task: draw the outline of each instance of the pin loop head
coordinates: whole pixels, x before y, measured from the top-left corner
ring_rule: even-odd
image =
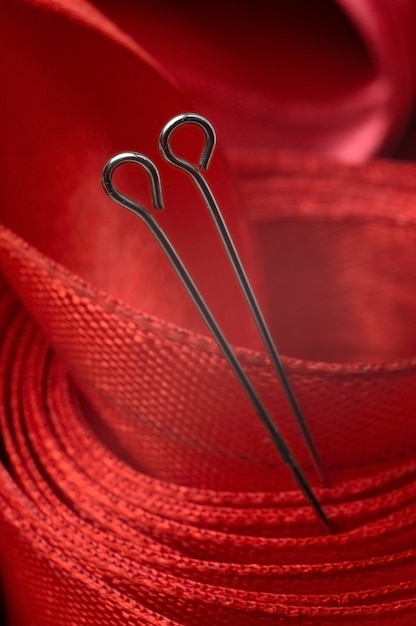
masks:
[[[153,205],[156,210],[160,210],[164,209],[160,175],[157,168],[151,160],[142,154],[135,152],[125,152],[112,157],[106,164],[103,170],[101,180],[104,189],[109,197],[123,207],[142,217],[149,216],[149,211],[137,202],[128,197],[118,190],[113,181],[113,177],[114,173],[122,164],[129,163],[137,164],[144,168],[148,175],[150,181],[152,201]]]
[[[216,143],[216,135],[215,130],[211,123],[205,118],[197,114],[191,113],[186,113],[175,117],[167,123],[161,132],[159,140],[159,147],[162,154],[165,159],[172,164],[193,174],[198,171],[195,165],[174,154],[170,144],[171,137],[174,131],[181,126],[191,124],[198,126],[203,130],[205,137],[205,144],[199,160],[198,166],[205,170],[208,168]]]

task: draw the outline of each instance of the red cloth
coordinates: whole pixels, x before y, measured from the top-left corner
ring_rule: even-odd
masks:
[[[416,610],[415,547],[416,352],[414,279],[416,260],[415,166],[383,162],[351,167],[317,157],[281,154],[271,136],[266,149],[256,148],[258,110],[243,150],[224,110],[214,121],[226,138],[228,162],[219,148],[208,174],[244,257],[333,485],[320,489],[294,422],[254,334],[201,200],[186,177],[161,165],[166,201],[163,223],[193,271],[284,433],[338,531],[333,537],[325,534],[293,482],[164,257],[140,223],[106,199],[98,181],[105,161],[118,150],[141,150],[159,162],[155,141],[164,122],[189,106],[186,98],[140,44],[134,16],[141,16],[149,32],[160,3],[146,11],[136,2],[109,5],[53,0],[29,3],[7,0],[0,6],[3,54],[3,141],[0,264],[1,383],[0,562],[10,626],[88,624],[266,625],[413,624]],[[403,80],[403,91],[384,109],[389,120],[375,143],[358,141],[356,134],[327,121],[333,149],[313,136],[308,148],[345,157],[347,144],[360,159],[392,138],[402,125],[412,103],[412,75],[400,59],[401,74],[385,72],[385,81]],[[349,11],[368,8],[354,17],[372,25],[372,42],[380,41],[382,24],[386,49],[409,26],[411,3],[399,2],[395,22],[378,21],[377,3],[349,3]],[[132,167],[119,182],[128,193],[148,198],[147,180]],[[168,66],[166,32],[177,42],[176,25],[160,21],[160,61]],[[201,140],[193,133],[181,148],[197,156]],[[188,16],[189,6],[178,2],[174,14]],[[243,123],[251,114],[243,105],[239,109]],[[393,65],[393,47],[385,55]]]
[[[364,160],[376,152],[392,150],[401,134],[414,104],[416,87],[416,6],[412,0],[295,0],[289,2],[263,2],[260,8],[256,2],[222,2],[218,0],[200,4],[187,0],[155,0],[150,3],[138,0],[95,0],[95,4],[137,39],[184,87],[197,108],[213,121],[226,145],[244,147],[281,147],[290,149],[311,150],[353,162]]]

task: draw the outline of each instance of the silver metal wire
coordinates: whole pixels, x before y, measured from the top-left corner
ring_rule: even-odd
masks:
[[[301,432],[320,480],[324,486],[329,486],[329,480],[317,451],[312,435],[289,380],[279,354],[259,305],[231,236],[215,198],[208,184],[196,166],[177,156],[173,153],[170,143],[173,132],[183,125],[194,124],[204,131],[206,142],[199,163],[199,167],[205,170],[208,168],[216,143],[216,133],[212,125],[207,119],[195,114],[182,114],[169,121],[163,129],[160,136],[159,145],[163,157],[171,164],[186,172],[192,179],[197,186],[210,213],[236,275],[266,349],[286,396]]]
[[[126,163],[134,163],[145,169],[150,181],[153,207],[157,210],[163,210],[163,199],[160,175],[155,164],[144,155],[134,152],[126,152],[117,155],[110,159],[105,166],[102,175],[102,182],[104,189],[110,198],[142,219],[162,248],[200,313],[252,404],[258,416],[267,429],[272,440],[283,461],[288,465],[296,482],[312,507],[316,515],[329,533],[333,533],[334,529],[315,493],[281,433],[272,419],[197,287],[174,247],[151,213],[143,206],[121,193],[113,183],[113,176],[116,169]],[[170,137],[175,129],[187,123],[197,124],[205,132],[206,142],[199,164],[201,168],[207,168],[215,145],[215,132],[211,124],[206,119],[194,114],[184,114],[173,119],[163,129],[160,138],[160,149],[166,160],[187,172],[197,185],[210,211],[258,327],[264,343],[303,433],[315,464],[324,483],[328,483],[308,429],[263,316],[215,199],[206,181],[195,166],[176,156],[170,148]]]

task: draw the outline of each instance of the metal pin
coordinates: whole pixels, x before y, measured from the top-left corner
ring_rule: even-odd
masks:
[[[196,306],[250,400],[257,414],[267,429],[275,446],[284,462],[289,466],[296,482],[312,507],[316,515],[329,533],[333,533],[334,529],[324,510],[286,442],[267,411],[248,377],[187,270],[169,239],[148,210],[144,207],[121,193],[113,183],[113,174],[118,167],[125,163],[134,163],[144,168],[148,174],[151,186],[153,206],[158,210],[163,209],[163,200],[160,176],[157,168],[153,162],[144,155],[134,152],[126,152],[118,155],[109,160],[103,169],[102,182],[104,189],[110,198],[142,219],[162,248]],[[209,153],[205,164],[209,163]]]
[[[181,126],[189,124],[195,125],[202,129],[205,135],[205,145],[199,163],[199,167],[205,170],[208,168],[216,143],[216,137],[215,130],[208,120],[197,114],[182,114],[169,121],[163,129],[160,136],[159,145],[162,155],[168,162],[189,174],[192,179],[199,189],[220,236],[258,329],[264,344],[302,434],[315,468],[322,484],[326,487],[330,484],[322,462],[319,456],[309,427],[297,400],[274,342],[231,236],[215,198],[208,184],[196,166],[177,156],[173,153],[170,143],[171,137],[174,131]]]

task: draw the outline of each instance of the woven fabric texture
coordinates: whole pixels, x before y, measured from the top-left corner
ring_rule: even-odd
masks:
[[[4,229],[2,233],[0,255],[3,272],[42,329],[35,325],[5,283],[2,294],[2,425],[5,465],[2,471],[2,567],[12,624],[216,623],[267,624],[275,622],[309,624],[412,624],[415,608],[415,457],[414,443],[415,363],[412,353],[415,298],[405,282],[415,264],[415,214],[409,207],[414,167],[381,164],[348,171],[311,160],[302,163],[265,153],[237,158],[246,199],[258,204],[252,232],[268,268],[277,248],[266,244],[272,227],[284,231],[308,223],[308,249],[299,240],[298,255],[307,254],[314,279],[307,307],[319,307],[349,309],[340,325],[335,314],[318,323],[310,312],[309,327],[299,331],[314,342],[320,332],[324,360],[328,334],[343,343],[349,332],[362,364],[349,352],[344,365],[293,358],[285,360],[334,486],[316,491],[339,532],[334,536],[325,535],[276,454],[212,340],[133,311],[65,271]],[[259,353],[240,349],[241,358],[255,378],[312,481],[314,477],[296,429],[272,378],[267,360]],[[288,258],[284,272],[299,272],[302,267]],[[386,306],[390,312],[393,337],[385,333]],[[403,281],[386,281],[385,264]],[[279,202],[273,218],[270,212],[277,185]],[[307,204],[299,189],[310,184]],[[386,364],[374,364],[377,348]],[[356,251],[363,248],[370,257],[366,262]],[[367,315],[354,315],[367,302]],[[279,309],[272,289],[270,307]],[[354,176],[354,191],[347,183]]]
[[[260,83],[252,76],[245,51],[228,59],[221,36],[216,49],[233,78],[224,97],[210,103],[203,80],[219,62],[207,40],[203,72],[181,65],[180,26],[175,20],[161,23],[158,49],[149,35],[168,4],[156,1],[145,13],[143,3],[76,0],[4,0],[0,7],[1,49],[4,57],[2,135],[4,143],[0,215],[0,569],[9,626],[183,626],[350,625],[412,626],[416,616],[416,290],[416,165],[381,161],[358,165],[339,164],[327,156],[360,161],[397,141],[414,101],[413,3],[401,1],[391,20],[393,2],[318,2],[317,16],[328,13],[336,26],[343,10],[351,25],[340,30],[348,41],[353,27],[361,41],[351,74],[364,58],[378,59],[376,79],[361,76],[360,89],[342,89],[333,75],[335,97],[318,104],[313,96],[300,110],[294,103],[261,90],[268,81],[259,46]],[[321,488],[300,434],[253,327],[201,198],[184,175],[161,165],[167,208],[160,221],[179,249],[315,491],[337,533],[329,536],[320,525],[169,265],[141,223],[105,198],[99,179],[104,162],[117,151],[139,149],[158,161],[157,135],[164,122],[192,104],[203,103],[224,137],[207,175],[221,203],[332,484]],[[133,197],[150,201],[147,180],[133,167],[122,172],[117,183]],[[230,117],[245,81],[235,68],[244,66],[251,100]],[[198,134],[188,134],[177,149],[198,156],[201,144]],[[279,112],[267,133],[261,131],[267,101]],[[187,2],[180,1],[173,14],[194,23]],[[281,152],[287,146],[313,151],[321,156]],[[204,24],[218,21],[218,6],[214,2]],[[240,25],[228,40],[239,47]],[[244,122],[248,131],[241,143],[237,130]],[[295,14],[285,14],[285,24],[296,24]],[[275,140],[284,125],[288,129],[280,144]],[[328,115],[327,133],[322,133],[322,115]],[[316,83],[322,95],[324,73]],[[176,41],[175,56],[166,54]],[[213,92],[221,95],[220,79]]]

